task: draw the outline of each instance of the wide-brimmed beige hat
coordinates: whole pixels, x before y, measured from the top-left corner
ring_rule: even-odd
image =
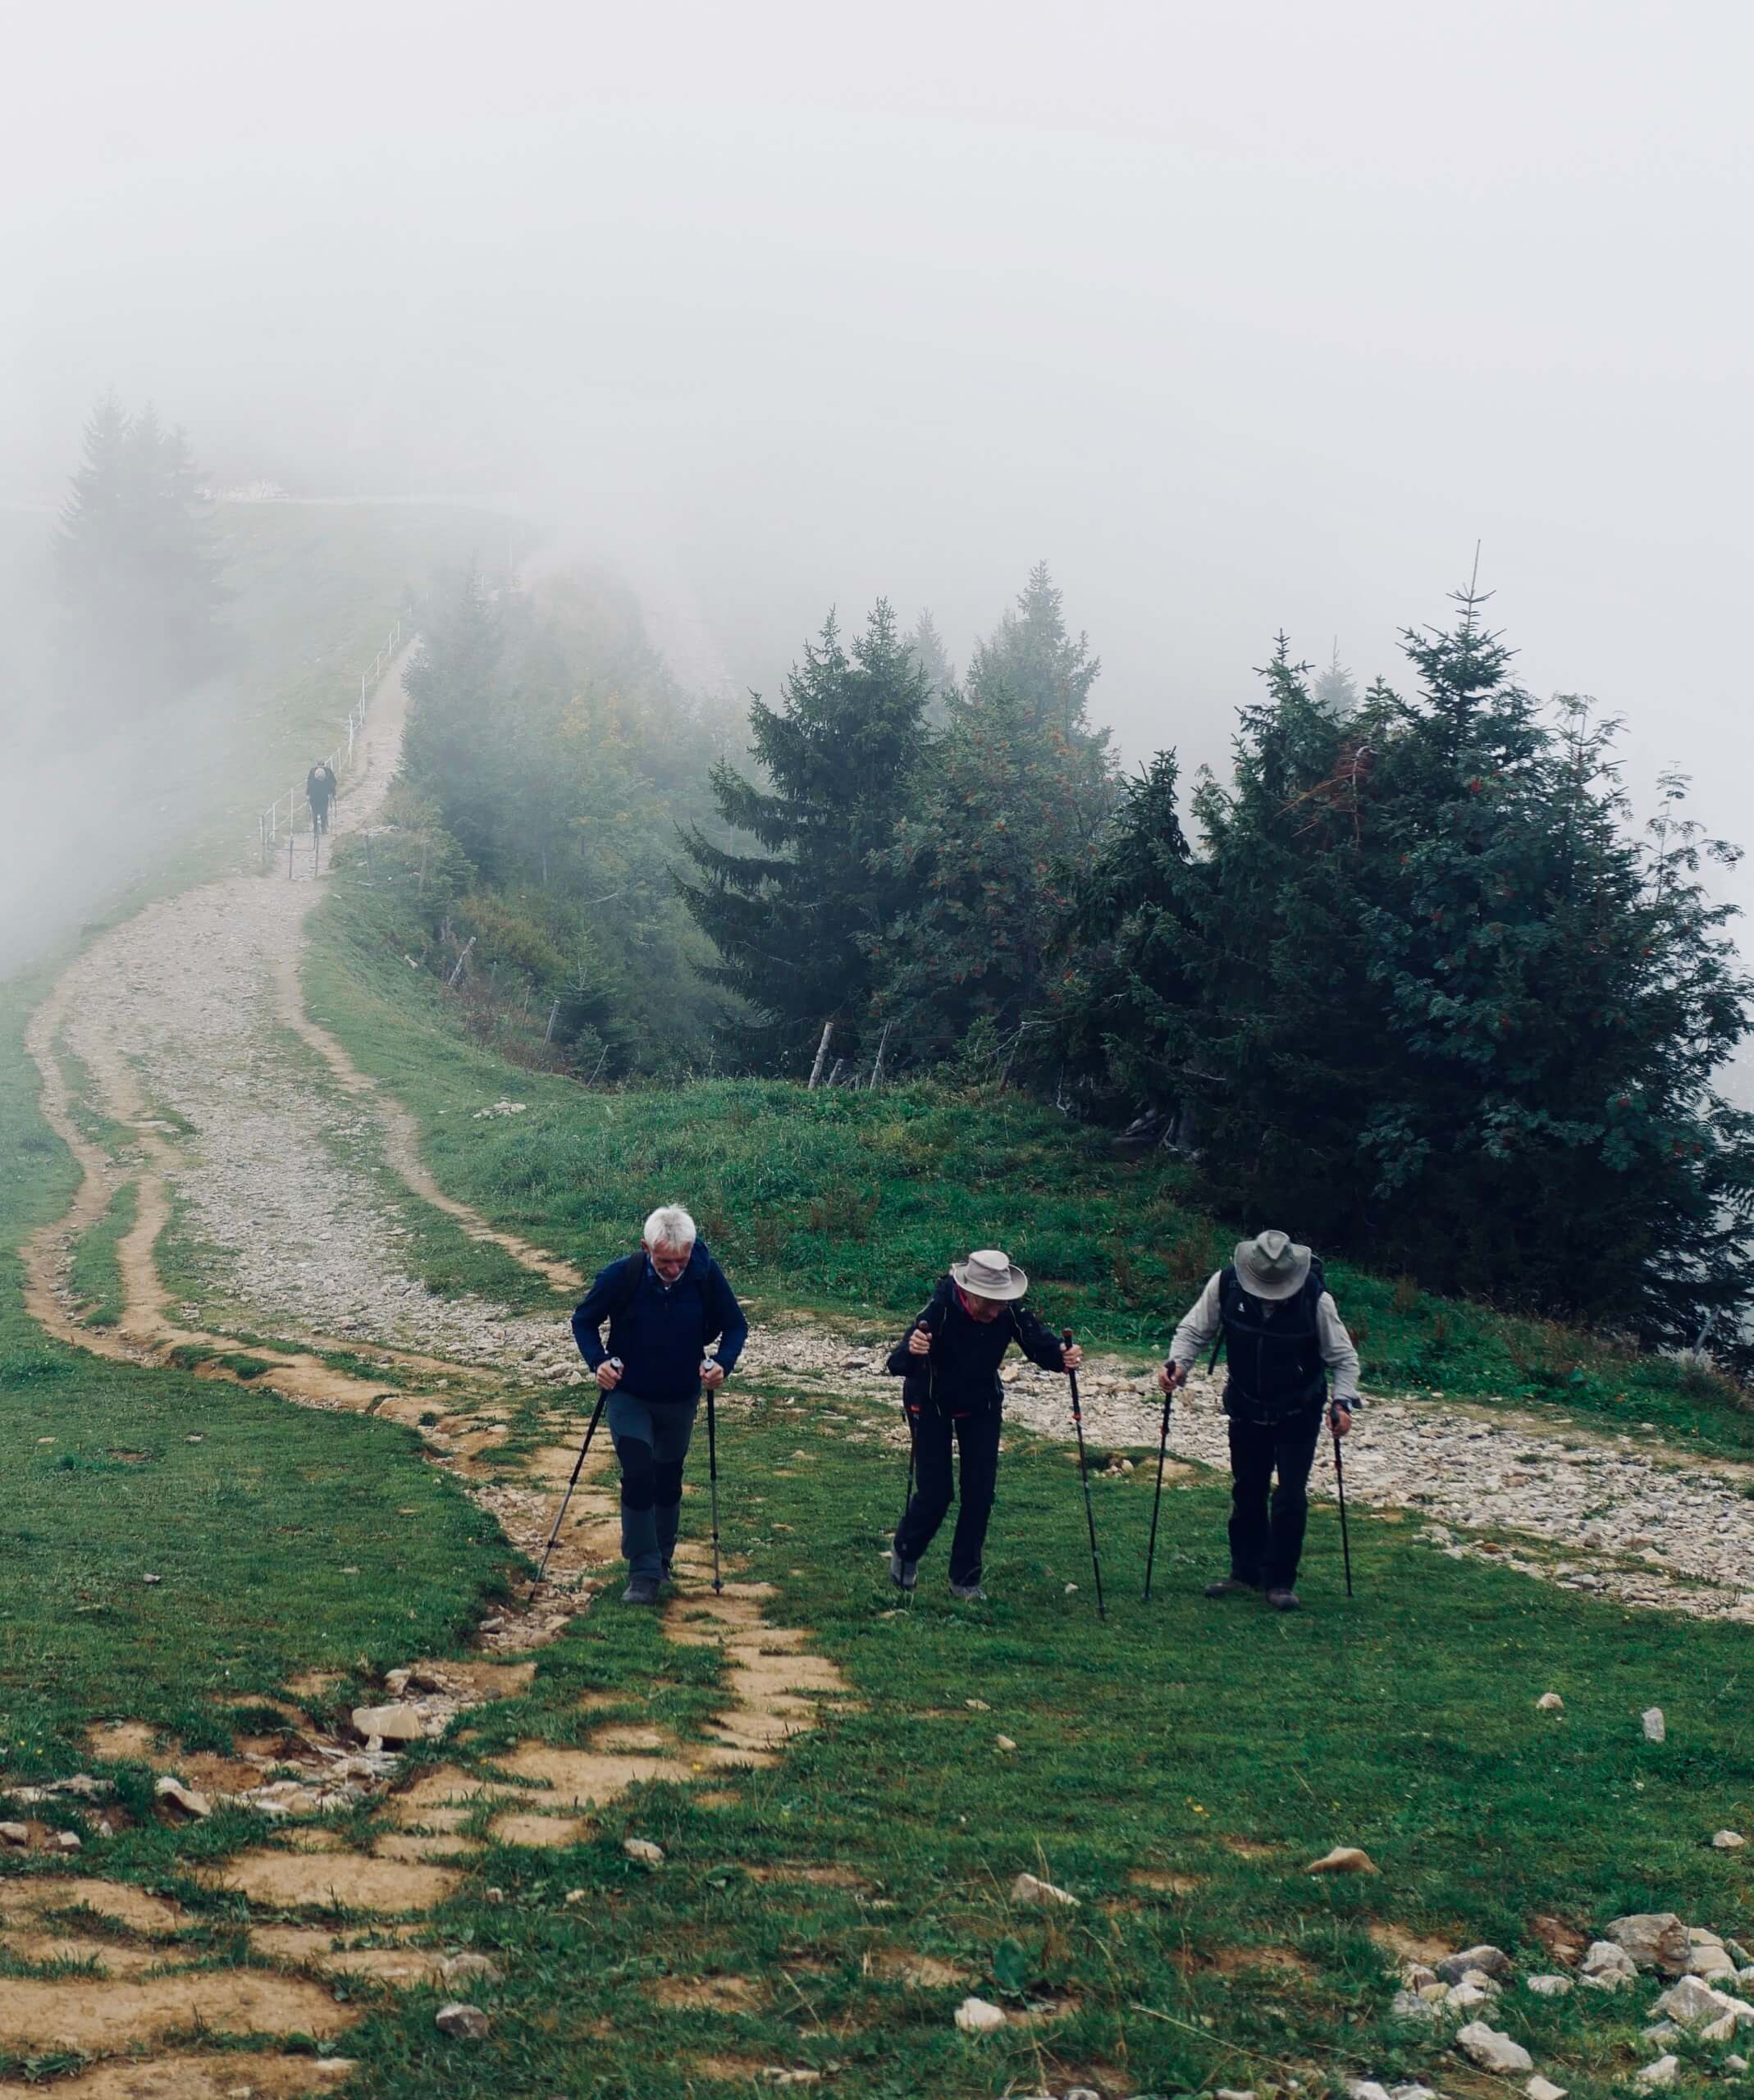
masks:
[[[1007,1254],[998,1249],[974,1251],[965,1262],[952,1265],[951,1274],[955,1282],[969,1294],[994,1300],[1009,1300],[1021,1298],[1029,1288],[1027,1275],[1011,1262]]]
[[[1237,1243],[1232,1259],[1240,1281],[1249,1293],[1268,1300],[1288,1299],[1303,1287],[1309,1271],[1313,1252],[1308,1246],[1293,1243],[1286,1233],[1275,1229],[1264,1231],[1251,1240]]]

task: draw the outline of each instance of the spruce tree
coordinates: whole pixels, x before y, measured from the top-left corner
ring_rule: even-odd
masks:
[[[910,661],[925,679],[929,688],[928,717],[935,726],[943,726],[956,692],[956,673],[930,609],[922,609],[907,641]]]
[[[865,1049],[875,956],[912,897],[913,878],[884,855],[911,806],[930,736],[923,723],[930,691],[887,603],[879,601],[849,649],[831,615],[785,682],[782,705],[774,709],[756,698],[751,710],[751,750],[765,782],[753,781],[723,760],[711,769],[713,795],[723,822],[757,842],[755,853],[716,845],[696,825],[683,834],[697,879],[677,880],[688,911],[719,953],[706,978],[738,998],[748,1017],[738,1029],[744,1053],[763,1068],[792,1072],[806,1069],[824,1023],[834,1023],[836,1052],[855,1055]]]
[[[966,697],[975,701],[1001,689],[1011,696],[1028,723],[1039,731],[1056,730],[1071,750],[1087,747],[1106,760],[1109,733],[1092,728],[1088,718],[1089,694],[1100,671],[1100,661],[1089,653],[1087,635],[1071,636],[1064,622],[1062,597],[1044,561],[1034,567],[1013,609],[1005,610],[991,635],[976,645],[966,683]]]
[[[1314,705],[1337,722],[1344,724],[1357,712],[1359,702],[1356,682],[1350,669],[1341,662],[1336,637],[1329,664],[1313,679],[1309,692]]]
[[[957,1053],[973,1029],[1006,1071],[1029,1072],[1053,1041],[1064,970],[1051,975],[1048,958],[1061,943],[1073,883],[1089,868],[1118,791],[1106,734],[1088,724],[1088,696],[1099,668],[1084,637],[1067,635],[1060,596],[1044,566],[1037,566],[1016,607],[977,648],[966,687],[948,702],[947,729],[916,810],[899,824],[886,865],[919,886],[919,902],[880,951],[882,1012],[898,1026],[906,1054],[930,1063]]]
[[[105,398],[90,417],[56,541],[57,682],[65,701],[102,713],[160,702],[211,674],[224,653],[218,615],[225,598],[208,508],[199,495],[192,454],[184,432],[165,430],[151,406],[130,417],[112,397]]]

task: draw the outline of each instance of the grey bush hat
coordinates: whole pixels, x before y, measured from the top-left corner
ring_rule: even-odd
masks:
[[[1029,1285],[1026,1274],[1010,1262],[1008,1255],[998,1249],[974,1251],[965,1262],[952,1265],[951,1274],[955,1283],[971,1295],[997,1300],[1011,1300],[1023,1297]]]
[[[1313,1253],[1308,1246],[1293,1243],[1286,1233],[1275,1229],[1264,1231],[1251,1240],[1237,1243],[1232,1260],[1240,1281],[1251,1294],[1268,1300],[1288,1299],[1301,1289],[1309,1275]]]

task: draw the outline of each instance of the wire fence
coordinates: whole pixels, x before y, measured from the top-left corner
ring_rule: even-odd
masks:
[[[351,768],[363,733],[368,707],[388,664],[393,661],[403,642],[404,623],[398,619],[376,654],[370,669],[360,673],[359,698],[345,719],[345,739],[322,761],[337,778]],[[278,797],[258,819],[263,871],[267,871],[283,838],[287,845],[290,872],[292,842],[299,832],[301,807],[304,816],[304,829],[315,837],[315,819],[307,801],[303,783],[291,787],[285,797]],[[283,816],[279,806],[282,799],[289,805]]]

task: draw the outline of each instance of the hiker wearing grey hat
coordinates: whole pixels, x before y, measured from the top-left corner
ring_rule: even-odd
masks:
[[[1325,1411],[1336,1438],[1346,1435],[1358,1403],[1359,1357],[1310,1249],[1274,1229],[1236,1245],[1231,1265],[1214,1274],[1175,1333],[1168,1361],[1158,1376],[1165,1396],[1185,1381],[1194,1363],[1222,1335],[1227,1365],[1224,1396],[1233,1480],[1230,1575],[1208,1586],[1206,1595],[1214,1598],[1263,1590],[1275,1609],[1294,1610],[1300,1606],[1295,1585],[1307,1524],[1309,1478]]]
[[[1057,1339],[1023,1303],[1028,1277],[999,1249],[975,1251],[941,1279],[930,1303],[888,1359],[886,1370],[904,1379],[903,1404],[912,1440],[917,1486],[894,1536],[890,1567],[892,1582],[906,1591],[916,1586],[918,1560],[939,1530],[956,1495],[952,1443],[961,1454],[961,1505],[950,1550],[949,1578],[952,1594],[962,1600],[982,1600],[982,1555],[995,1489],[1003,1399],[998,1368],[1012,1341],[1037,1365],[1057,1373],[1077,1369],[1082,1351]]]

